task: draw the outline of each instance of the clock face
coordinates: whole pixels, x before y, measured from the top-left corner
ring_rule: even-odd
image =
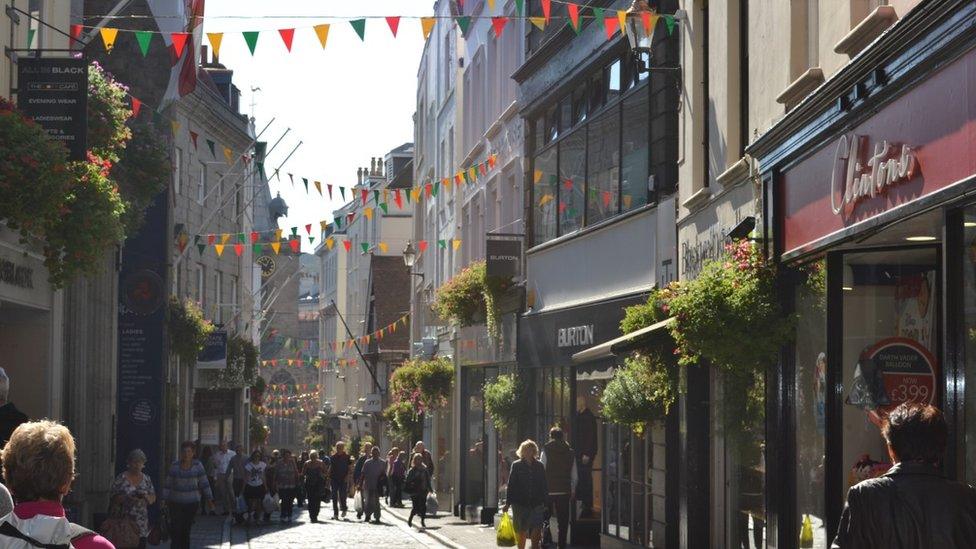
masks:
[[[262,278],[267,279],[275,273],[277,267],[276,262],[273,257],[269,256],[261,256],[256,260],[258,264],[262,270]]]

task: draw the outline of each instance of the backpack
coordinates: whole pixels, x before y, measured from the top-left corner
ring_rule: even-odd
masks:
[[[35,547],[42,549],[72,549],[74,541],[84,537],[94,535],[94,532],[74,523],[70,523],[69,538],[70,542],[66,544],[49,544],[40,542],[22,533],[12,524],[5,520],[0,526],[0,538],[7,537],[17,539],[26,542],[28,546]]]

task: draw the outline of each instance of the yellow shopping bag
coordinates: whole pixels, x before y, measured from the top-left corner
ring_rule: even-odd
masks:
[[[501,518],[497,529],[496,542],[499,547],[514,547],[516,544],[516,538],[512,519],[508,513],[504,513]]]

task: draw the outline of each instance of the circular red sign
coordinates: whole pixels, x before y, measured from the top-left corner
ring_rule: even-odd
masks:
[[[903,402],[917,402],[925,404],[935,404],[937,391],[936,377],[937,373],[937,362],[930,352],[919,343],[911,339],[899,337],[895,337],[879,341],[867,351],[867,356],[873,360],[881,374],[890,403],[880,408],[883,412],[888,413]]]

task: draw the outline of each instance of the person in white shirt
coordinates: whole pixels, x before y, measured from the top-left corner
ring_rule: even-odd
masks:
[[[237,453],[229,449],[227,441],[223,440],[219,442],[219,450],[213,455],[214,471],[216,479],[216,490],[215,498],[224,506],[223,515],[226,516],[235,509],[234,495],[232,482],[233,480],[233,472],[230,466],[230,462]]]

